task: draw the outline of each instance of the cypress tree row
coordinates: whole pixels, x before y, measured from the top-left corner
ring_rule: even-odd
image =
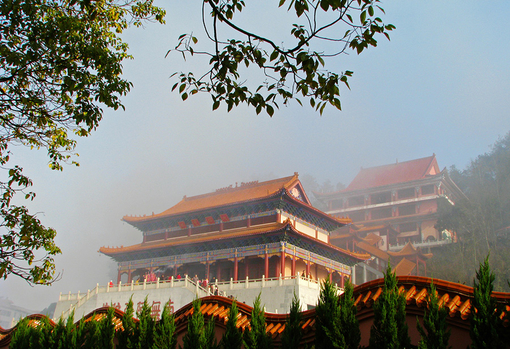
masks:
[[[405,319],[406,315],[405,308],[406,304],[406,300],[404,295],[399,294],[396,277],[395,273],[391,271],[391,267],[389,263],[384,276],[384,285],[383,290],[380,296],[373,306],[374,312],[374,322],[371,329],[369,342],[371,349],[402,349],[410,347],[410,338],[408,334],[408,327]]]
[[[477,310],[471,312],[472,316],[471,323],[471,330],[472,348],[476,349],[491,348],[501,348],[505,347],[503,340],[503,333],[505,332],[502,326],[502,321],[500,317],[501,311],[492,295],[495,276],[490,268],[489,261],[489,256],[487,256],[476,273],[476,278],[474,281],[474,290],[473,307]]]
[[[237,303],[234,299],[230,308],[225,332],[220,343],[220,347],[223,349],[240,349],[243,343],[242,334],[240,330],[236,327],[239,311],[238,313]]]
[[[417,318],[417,328],[421,336],[418,347],[420,349],[445,349],[449,348],[448,344],[451,332],[447,327],[446,321],[448,314],[448,310],[443,306],[439,307],[439,301],[434,283],[431,282],[428,292],[427,303],[428,307],[423,318],[424,327],[423,328]]]
[[[267,349],[272,347],[271,339],[266,331],[265,315],[261,307],[260,293],[255,300],[252,311],[250,325],[251,329],[245,329],[243,341],[245,349]]]
[[[286,321],[285,328],[282,334],[282,348],[296,348],[300,347],[301,337],[302,339],[303,334],[301,330],[302,320],[302,316],[300,310],[300,303],[298,298],[295,292],[292,300],[289,314]]]

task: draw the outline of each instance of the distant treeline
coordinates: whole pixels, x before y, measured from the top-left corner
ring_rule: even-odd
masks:
[[[472,285],[475,277],[474,271],[481,260],[490,253],[490,262],[496,276],[495,283],[495,289],[499,291],[508,291],[510,274],[510,132],[504,137],[495,142],[490,151],[477,157],[462,171],[453,166],[449,169],[449,173],[452,179],[468,197],[456,200],[454,207],[445,200],[439,202],[439,209],[440,217],[436,225],[437,230],[448,229],[457,233],[458,243],[432,250],[434,256],[427,265],[429,275],[436,278]]]

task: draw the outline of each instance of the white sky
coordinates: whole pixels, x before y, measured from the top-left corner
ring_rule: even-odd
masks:
[[[243,107],[226,114],[224,106],[212,113],[209,96],[194,96],[183,103],[177,94],[169,92],[172,84],[168,77],[177,70],[191,69],[196,62],[189,59],[185,65],[179,55],[163,56],[174,46],[180,34],[192,31],[205,42],[200,22],[200,1],[169,1],[162,3],[167,9],[167,26],[149,25],[144,29],[129,30],[125,35],[135,59],[125,63],[125,76],[135,84],[133,90],[124,100],[126,111],[107,111],[99,128],[90,138],[79,140],[80,167],[66,167],[63,172],[49,171],[44,152],[14,148],[14,159],[33,180],[37,198],[29,206],[33,212],[39,212],[41,222],[58,230],[57,242],[64,252],[55,259],[63,278],[50,287],[33,287],[13,277],[0,281],[0,293],[20,306],[38,311],[58,300],[59,292],[85,292],[116,277],[116,264],[96,251],[103,245],[128,245],[141,242],[141,233],[120,220],[123,216],[158,213],[174,205],[184,197],[204,193],[239,182],[287,176],[297,172],[314,176],[320,183],[329,178],[332,183],[342,182],[347,185],[360,168],[414,159],[436,154],[440,167],[456,166],[462,169],[476,156],[489,150],[489,146],[510,130],[510,67],[510,46],[506,34],[510,8],[506,1],[394,1],[381,4],[386,10],[384,21],[397,26],[389,42],[381,37],[379,46],[360,54],[340,57],[331,66],[339,71],[354,70],[354,76],[350,80],[351,90],[344,89],[341,93],[343,112],[328,107],[322,116],[295,103],[276,111],[272,118]],[[258,8],[244,16],[268,33],[278,32],[272,25],[279,22],[267,16],[268,10]],[[276,0],[260,2],[248,0],[247,5],[275,6]]]

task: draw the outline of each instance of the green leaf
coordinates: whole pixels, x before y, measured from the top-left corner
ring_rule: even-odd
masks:
[[[266,106],[266,110],[270,117],[272,117],[274,113],[274,108],[272,106],[268,105]]]

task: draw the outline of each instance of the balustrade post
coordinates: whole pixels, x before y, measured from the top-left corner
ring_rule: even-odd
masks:
[[[159,289],[160,285],[160,278],[158,277],[156,281],[156,288]]]
[[[233,278],[230,278],[230,286],[229,287],[231,291],[233,288]]]
[[[121,286],[122,282],[120,281],[119,280],[118,287],[118,292],[121,292]]]
[[[173,288],[174,286],[174,276],[173,275],[171,276],[170,287]]]
[[[262,288],[266,287],[265,286],[265,275],[263,275],[262,278]]]
[[[246,276],[245,287],[247,290],[249,287],[249,280],[248,276]]]

